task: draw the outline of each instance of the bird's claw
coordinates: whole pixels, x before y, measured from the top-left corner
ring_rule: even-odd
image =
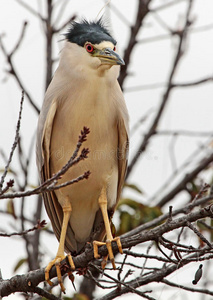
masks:
[[[45,279],[50,286],[53,286],[53,282],[51,281],[49,277],[49,273],[52,267],[55,265],[57,274],[58,281],[60,285],[62,291],[65,295],[65,288],[63,284],[62,278],[61,271],[60,267],[61,261],[65,259],[65,256],[56,256],[56,258],[51,261],[47,266],[45,269]],[[75,270],[75,266],[73,262],[72,257],[69,253],[67,256],[71,269]]]
[[[114,255],[112,249],[112,244],[111,244],[114,240],[117,243],[118,249],[121,254],[123,254],[123,252],[121,242],[119,237],[117,237],[111,240],[109,239],[107,239],[106,242],[93,241],[94,255],[94,256],[96,259],[100,258],[100,255],[98,253],[98,247],[104,245],[106,245],[108,251],[108,255],[104,257],[102,263],[101,262],[102,268],[103,269],[104,269],[106,265],[108,256],[112,264],[114,270],[115,268],[116,270]]]

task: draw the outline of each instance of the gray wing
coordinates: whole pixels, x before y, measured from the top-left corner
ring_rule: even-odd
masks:
[[[53,124],[57,109],[57,98],[53,98],[52,95],[54,94],[51,90],[51,84],[47,91],[42,109],[38,121],[37,138],[36,151],[37,165],[39,172],[40,182],[42,183],[47,180],[51,176],[50,171],[50,146]],[[58,240],[60,239],[61,230],[63,218],[63,212],[61,207],[57,199],[56,195],[53,190],[53,192],[48,192],[43,194],[44,203],[49,218],[50,218],[53,229]],[[65,249],[67,252],[75,250],[75,241],[72,229],[68,225],[66,241],[65,245]]]
[[[117,198],[117,202],[119,201],[121,193],[125,178],[127,169],[128,157],[129,144],[128,131],[127,125],[124,119],[122,119],[118,121],[118,173],[119,171],[118,180]]]
[[[117,202],[119,201],[126,174],[128,160],[129,142],[129,117],[128,113],[123,94],[118,83],[117,84],[115,88],[116,90],[115,94],[117,98],[117,103],[119,114],[118,122],[117,126],[118,134],[118,181],[117,198]]]
[[[38,171],[39,171],[40,182],[42,183],[46,181],[50,177],[49,162],[49,149],[51,136],[51,132],[52,126],[57,108],[56,101],[50,97],[48,97],[48,91],[47,93],[41,111],[38,122],[37,133],[36,155]],[[60,236],[60,228],[62,223],[63,217],[63,213],[61,208],[53,192],[43,193],[44,204],[48,215],[51,221],[53,229],[55,233],[58,240]]]

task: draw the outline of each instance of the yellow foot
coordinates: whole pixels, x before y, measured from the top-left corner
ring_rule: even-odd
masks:
[[[57,274],[58,281],[61,287],[62,292],[65,293],[65,288],[62,281],[62,277],[61,273],[60,266],[61,261],[65,259],[65,257],[63,254],[62,256],[58,256],[49,263],[45,269],[45,279],[51,287],[53,284],[49,277],[49,273],[54,264],[55,265]],[[72,257],[69,253],[68,256],[67,254],[68,260],[70,265],[73,270],[75,269],[75,266],[73,262]]]
[[[109,255],[109,258],[111,262],[114,269],[116,269],[114,255],[112,250],[112,246],[111,244],[114,240],[117,243],[118,249],[121,254],[123,254],[122,246],[119,237],[117,237],[111,240],[106,240],[106,242],[93,241],[94,255],[94,256],[96,259],[100,258],[100,255],[98,253],[98,246],[106,245],[106,246],[108,250],[108,255],[106,257],[105,256],[102,263],[102,267],[103,269],[105,268],[108,257]]]

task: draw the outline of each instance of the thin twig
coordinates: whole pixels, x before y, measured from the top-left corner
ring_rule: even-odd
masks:
[[[131,27],[131,24],[128,18],[123,14],[122,13],[120,7],[119,9],[112,3],[111,2],[109,7],[118,17],[126,26]]]
[[[2,175],[0,183],[0,195],[2,191],[2,189],[4,182],[6,176],[11,162],[13,157],[14,152],[18,143],[20,130],[21,120],[23,107],[24,97],[24,93],[22,90],[22,95],[20,103],[20,107],[19,112],[18,119],[16,127],[16,132],[14,142],[11,149],[7,164],[6,164],[3,175]]]
[[[54,300],[61,300],[61,298],[59,297],[57,297],[53,294],[48,292],[43,289],[42,289],[39,287],[33,287],[32,291],[45,298],[45,299]]]
[[[189,222],[187,222],[187,226],[193,231],[194,231],[194,232],[203,242],[209,246],[209,248],[212,248],[212,244],[200,233],[202,232],[200,232]]]
[[[169,216],[167,220],[167,222],[171,222],[172,220],[172,212],[173,206],[169,206]]]
[[[164,4],[158,6],[151,9],[150,8],[150,12],[154,11],[158,11],[166,9],[169,7],[174,6],[172,5],[176,5],[184,1],[187,1],[185,0],[173,0],[175,1],[168,2]]]
[[[56,186],[57,181],[61,178],[61,176],[65,174],[69,168],[83,160],[86,159],[90,149],[86,148],[82,149],[81,154],[77,157],[79,151],[81,147],[83,142],[85,142],[90,131],[87,127],[84,127],[79,137],[77,145],[75,150],[72,156],[67,163],[63,166],[61,170],[41,184],[40,186],[32,190],[21,192],[16,192],[8,194],[2,195],[1,194],[0,199],[10,198],[10,199],[23,197],[43,193],[45,192],[54,190],[77,182],[84,179],[88,179],[89,175],[90,175],[90,171],[85,172],[84,174],[75,179],[61,184],[62,185]]]
[[[127,284],[122,281],[120,281],[114,278],[108,274],[107,273],[103,273],[104,276],[110,279],[120,285],[123,285],[124,286],[132,292],[141,296],[145,298],[144,296],[144,292],[141,292],[137,290],[131,286]],[[96,269],[102,274],[102,270],[101,270],[96,266],[93,263],[93,267]],[[101,297],[100,300],[102,299]],[[149,298],[152,299],[154,298]]]
[[[213,153],[212,153],[208,156],[206,155],[197,165],[194,169],[187,174],[177,183],[175,187],[171,190],[156,203],[157,206],[162,207],[178,194],[178,193],[186,188],[186,184],[196,177],[197,175],[211,163],[213,162]]]
[[[177,284],[166,279],[163,279],[160,281],[170,286],[179,288],[193,292],[195,292],[202,293],[208,295],[212,295],[213,297],[213,292],[212,292],[208,289],[202,289],[192,288],[179,284]]]
[[[124,253],[131,256],[135,257],[148,259],[152,259],[164,262],[169,262],[169,260],[168,260],[163,257],[162,257],[155,255],[151,255],[140,253],[133,252],[128,250],[123,250]]]
[[[58,28],[54,28],[53,31],[53,33],[59,33],[60,32],[68,26],[71,22],[75,20],[77,16],[75,15],[74,15],[71,17],[59,27]]]
[[[165,92],[162,98],[160,106],[156,115],[147,133],[136,151],[134,156],[131,161],[128,167],[126,178],[128,178],[141,155],[141,153],[145,151],[146,148],[151,137],[153,136],[161,118],[167,103],[170,97],[170,94],[172,89],[173,79],[180,61],[183,56],[185,43],[187,35],[187,30],[191,25],[191,21],[190,23],[189,17],[191,10],[193,1],[189,0],[185,19],[185,23],[182,30],[178,33],[179,41],[178,46],[176,52],[172,67],[169,75],[167,87]]]
[[[177,36],[179,33],[178,29],[176,32],[175,29],[172,33],[159,35],[151,37],[144,38],[138,41],[138,44],[144,44],[148,43],[157,42],[165,40],[170,39]],[[187,31],[190,31],[190,34],[195,34],[200,32],[204,32],[208,30],[212,30],[213,29],[213,25],[212,23],[210,24],[198,27],[194,27],[194,28],[187,29]]]
[[[27,10],[33,15],[40,19],[41,21],[45,22],[46,20],[42,15],[35,10],[29,5],[23,1],[21,0],[16,0],[17,2]]]
[[[131,29],[131,34],[130,32],[129,40],[126,45],[127,45],[125,50],[124,53],[124,57],[125,65],[123,66],[122,67],[119,78],[118,79],[120,86],[123,87],[123,85],[124,81],[128,74],[128,66],[129,68],[131,54],[134,48],[137,43],[137,36],[145,18],[149,12],[149,5],[151,1],[152,0],[149,0],[145,1],[138,1],[137,15],[136,16],[134,24],[130,29]]]
[[[151,203],[155,200],[156,201],[159,197],[168,187],[175,179],[182,172],[189,167],[193,160],[193,168],[195,164],[195,161],[194,163],[195,157],[200,156],[201,150],[206,150],[209,144],[212,140],[211,136],[209,139],[197,147],[187,158],[180,166],[176,172],[172,174],[156,192],[152,197],[148,199],[148,202]],[[185,178],[186,177],[183,178],[184,182],[180,190],[185,189],[186,183],[188,182],[187,180],[191,181],[200,171],[199,167],[197,170],[197,165],[202,164],[203,169],[207,166],[203,165],[203,159],[196,163],[195,170],[194,168],[192,172],[193,172],[192,177],[191,177],[189,172],[189,177]],[[173,198],[178,190],[175,190],[175,193],[171,195]],[[167,197],[168,195],[171,191],[167,193]],[[204,157],[204,161],[205,159],[207,157]],[[175,188],[178,185],[176,184]],[[207,160],[207,164],[209,163]],[[161,199],[162,200],[157,200],[159,201],[163,200]],[[195,172],[193,171],[196,170]]]
[[[162,249],[159,245],[158,241],[157,243],[157,247],[162,254],[167,258],[169,262],[171,262],[175,264],[178,264],[178,261],[176,261],[172,259],[170,259],[172,258],[168,256]],[[160,237],[159,240],[160,242]]]
[[[25,92],[24,93],[30,103],[37,113],[38,115],[40,111],[38,107],[35,103],[34,101],[25,87],[18,74],[12,60],[11,54],[7,53],[6,49],[2,40],[2,34],[0,37],[0,48],[1,48],[4,55],[7,60],[8,63],[10,67],[10,70],[8,71],[7,72],[14,76],[21,90]],[[23,33],[23,29],[21,34],[22,40],[24,36]],[[15,48],[14,47],[12,54],[13,56],[15,52],[14,51]],[[19,44],[19,46],[21,42],[19,37]],[[26,27],[27,26],[23,27],[26,28]],[[25,33],[25,30],[24,31]]]
[[[44,220],[42,221],[38,220],[37,224],[33,227],[27,230],[20,232],[14,232],[9,234],[5,233],[0,233],[0,236],[3,237],[19,236],[25,235],[33,231],[44,228],[46,225],[46,221]]]
[[[211,226],[205,223],[204,221],[200,220],[197,222],[203,225],[203,226],[210,230],[213,230],[213,226]]]
[[[165,214],[160,216],[151,221],[139,226],[131,231],[124,234],[122,235],[126,237],[127,237],[134,233],[134,234],[142,232],[147,229],[156,226],[162,222],[168,219],[169,215],[169,213],[167,213]],[[198,207],[199,205],[203,205],[212,200],[213,200],[213,195],[211,196],[204,197],[196,201],[194,204],[190,203],[179,209],[173,210],[172,215],[173,217],[179,214],[186,214],[190,211],[195,207]]]
[[[125,87],[124,91],[125,93],[142,91],[143,90],[151,90],[155,89],[164,88],[166,85],[166,83],[162,82],[163,83],[159,82],[159,83],[148,84],[135,86]],[[194,81],[181,83],[182,82],[172,83],[172,88],[186,88],[199,85],[203,85],[204,83],[208,83],[213,81],[213,77],[211,76],[201,79],[197,80]]]
[[[28,23],[26,20],[23,24],[22,30],[19,38],[16,44],[13,49],[10,53],[9,56],[12,57],[14,53],[18,50],[21,45],[22,42],[24,38],[26,28],[28,24]]]
[[[142,266],[140,275],[143,276],[143,272],[144,272],[147,261],[148,261],[148,257],[146,257],[144,261],[143,266]],[[151,242],[146,251],[146,255],[148,256],[148,252],[149,253],[151,249],[154,244],[154,242]]]
[[[213,255],[212,250],[207,246],[202,247],[198,253],[196,252],[186,256],[179,264],[171,263],[166,267],[159,270],[155,270],[143,276],[140,276],[131,281],[125,283],[113,278],[107,274],[103,275],[123,286],[119,292],[116,288],[116,296],[121,295],[130,291],[142,295],[144,294],[135,289],[139,287],[155,281],[159,282],[167,276],[185,265],[194,261],[210,259]],[[121,235],[121,242],[124,249],[146,241],[154,240],[160,236],[175,229],[186,226],[187,221],[194,222],[200,219],[211,216],[213,215],[212,209],[212,205],[204,207],[195,212],[191,212],[187,215],[173,220],[172,222],[162,224],[155,228],[145,231],[139,233],[141,234],[132,235],[131,232],[129,238],[123,238]],[[15,276],[9,280],[3,280],[0,284],[1,296],[6,296],[16,291],[29,291],[29,285],[27,284],[30,280],[33,286],[37,286],[40,282],[45,280],[44,269],[41,269],[24,275],[18,276],[18,280]],[[89,247],[81,254],[72,258],[76,268],[85,268],[94,258],[93,249]],[[99,248],[99,254],[105,257],[108,252],[106,245]],[[50,272],[50,279],[57,276],[55,267],[53,267]],[[116,243],[112,243],[112,246],[114,254],[118,253],[118,248]],[[101,299],[114,299],[110,297],[115,294],[113,292],[105,296]],[[18,286],[14,285],[14,282],[18,282]],[[102,273],[102,269],[98,271]],[[208,257],[205,255],[210,254]],[[64,262],[67,264],[66,259]]]

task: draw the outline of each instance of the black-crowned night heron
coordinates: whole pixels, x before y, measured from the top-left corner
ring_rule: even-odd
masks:
[[[65,257],[63,252],[80,253],[87,242],[93,242],[95,258],[99,258],[97,247],[104,244],[104,237],[108,249],[109,257],[115,269],[115,265],[111,242],[115,240],[121,253],[122,249],[119,238],[113,239],[110,226],[110,220],[120,195],[125,175],[127,163],[128,133],[128,114],[123,95],[117,80],[119,74],[120,66],[125,63],[116,52],[116,42],[100,19],[97,23],[84,21],[80,23],[73,22],[66,36],[65,46],[61,52],[59,65],[47,90],[38,123],[37,146],[37,161],[41,182],[46,180],[56,173],[67,163],[75,149],[80,131],[85,126],[91,130],[85,145],[90,151],[89,156],[85,161],[71,167],[58,182],[63,183],[75,178],[89,170],[91,174],[88,179],[80,182],[43,195],[46,209],[56,236],[60,242],[56,258],[46,266],[45,277],[50,285],[49,272],[52,266],[56,265],[58,277],[62,290],[64,291],[59,264]],[[74,270],[74,265],[70,254],[69,261]]]

